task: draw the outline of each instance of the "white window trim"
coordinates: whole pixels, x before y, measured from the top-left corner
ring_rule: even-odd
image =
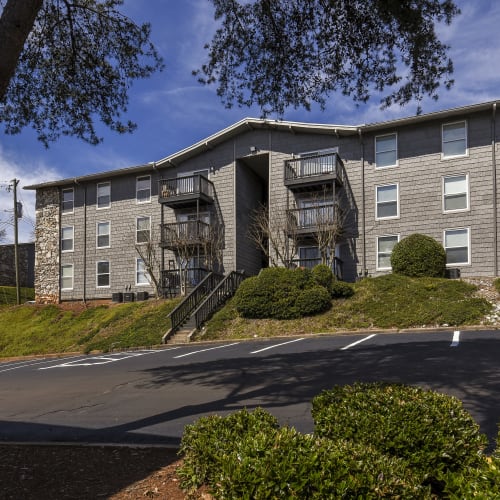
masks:
[[[61,282],[60,287],[61,285],[61,291],[66,291],[73,290],[74,288],[74,264],[62,264],[61,267]],[[63,268],[67,267],[65,268],[71,268],[71,276],[72,286],[69,288],[64,288],[62,282],[63,284]]]
[[[387,220],[396,219],[400,218],[400,211],[399,188],[399,183],[386,183],[388,184],[375,185],[375,220]],[[383,217],[378,217],[378,203],[379,205],[378,196],[378,188],[382,187],[386,187],[388,186],[396,186],[396,196],[397,210],[397,214],[393,216]]]
[[[108,260],[98,260],[100,261],[96,261],[96,288],[101,289],[106,289],[111,287],[111,268],[110,261]],[[100,286],[98,283],[98,275],[99,277],[98,268],[99,263],[104,263],[102,262],[107,262],[108,264],[109,272],[107,273],[109,277],[109,283],[108,285]]]
[[[452,213],[470,211],[470,204],[469,197],[470,199],[469,173],[458,173],[456,174],[451,174],[442,176],[442,211],[447,214]],[[466,196],[467,204],[466,208],[457,209],[451,210],[445,210],[445,179],[457,177],[461,176],[466,176],[466,190],[465,192]]]
[[[70,225],[71,226],[62,226],[61,229],[61,239],[60,243],[61,247],[61,253],[70,253],[74,252],[75,243],[74,238],[74,226]],[[63,231],[64,229],[68,229],[71,228],[72,237],[71,235],[72,246],[71,250],[64,250],[62,249],[63,243]]]
[[[109,209],[111,206],[111,182],[109,181],[104,181],[106,182],[101,182],[96,184],[96,209],[98,210],[102,210]],[[99,206],[99,195],[98,197],[99,186],[105,185],[109,185],[109,204],[105,206]]]
[[[147,175],[137,176],[136,179],[136,203],[139,204],[151,203],[152,194],[152,190],[151,185],[152,187],[152,182],[151,175]],[[139,200],[138,194],[139,190],[138,187],[139,179],[144,179],[146,178],[150,179],[149,180],[149,198],[146,200]]]
[[[151,222],[151,216],[149,216],[143,215],[145,216],[138,215],[137,217],[136,215],[135,230],[135,243],[138,244],[144,244],[148,242],[139,242],[138,239],[138,235],[139,231],[138,226],[138,220],[141,219],[149,219],[149,237],[151,240],[151,229],[152,231]]]
[[[144,261],[144,259],[140,258],[136,258],[135,261],[135,285],[138,286],[151,286],[151,282],[149,276],[149,274],[144,263],[144,274],[146,278],[147,283],[142,283],[137,280],[139,272],[138,267],[139,261],[145,262]]]
[[[63,188],[61,192],[61,214],[65,215],[70,214],[74,214],[75,196],[75,192],[74,188]],[[63,208],[63,200],[64,194],[62,194],[66,191],[71,191],[73,194],[73,200],[72,207],[71,211],[65,211]]]
[[[96,224],[96,249],[102,249],[111,248],[111,221],[97,221]],[[98,231],[99,224],[108,224],[109,231],[108,234],[108,242],[109,242],[107,246],[99,246],[98,241],[99,234]]]
[[[469,156],[468,137],[468,127],[467,120],[458,120],[458,121],[443,123],[441,127],[441,160],[447,160],[451,159],[467,157]],[[465,151],[463,154],[444,156],[444,128],[449,125],[453,125],[463,123],[465,130]]]
[[[452,228],[447,228],[443,230],[443,246],[446,252],[447,247],[445,246],[446,240],[446,232],[448,231],[467,230],[467,239],[468,257],[468,261],[463,263],[457,262],[459,263],[454,263],[446,264],[446,267],[450,267],[465,266],[471,265],[471,234],[470,227],[456,227]],[[454,247],[449,247],[452,248]]]
[[[399,140],[397,132],[391,132],[393,133],[389,133],[375,136],[374,141],[374,160],[375,168],[378,169],[394,168],[399,166],[399,157],[398,144]],[[385,137],[389,137],[390,136],[395,136],[396,142],[396,149],[395,147],[396,155],[396,161],[394,164],[382,166],[378,166],[376,161],[377,155],[377,139]]]
[[[388,271],[392,270],[392,266],[386,267],[379,267],[379,247],[378,242],[379,244],[379,238],[390,237],[397,237],[397,240],[396,245],[400,240],[400,234],[382,234],[384,235],[380,235],[376,236],[375,246],[376,252],[376,270],[379,271]]]

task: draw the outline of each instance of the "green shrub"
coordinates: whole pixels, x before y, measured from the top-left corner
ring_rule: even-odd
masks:
[[[246,279],[240,286],[235,295],[234,302],[237,311],[246,318],[294,319],[302,316],[301,307],[307,310],[311,309],[306,299],[300,297],[302,291],[313,289],[316,285],[311,271],[307,269],[268,268],[262,270],[258,276]],[[324,309],[317,309],[316,313],[327,309],[330,305],[321,300]],[[320,292],[313,292],[317,298]],[[309,312],[305,314],[313,314]]]
[[[219,462],[220,468],[212,487],[215,498],[251,500],[262,500],[284,498],[310,499],[347,498],[361,498],[365,499],[386,497],[397,498],[423,498],[424,490],[403,461],[383,455],[372,448],[341,441],[336,442],[298,433],[295,429],[286,427],[272,433],[260,432],[254,435],[247,434],[234,448],[232,452],[223,456]]]
[[[351,284],[343,281],[337,280],[333,280],[331,284],[329,289],[331,298],[335,299],[338,298],[348,298],[355,294],[354,288]]]
[[[329,266],[325,264],[319,264],[314,266],[311,272],[313,276],[316,283],[320,285],[329,290],[334,278],[333,272]]]
[[[217,474],[220,469],[220,462],[226,455],[230,454],[238,447],[241,440],[246,436],[254,436],[260,432],[271,435],[278,429],[278,423],[276,418],[261,408],[256,408],[253,412],[249,412],[245,409],[231,414],[225,417],[214,415],[201,418],[193,424],[185,427],[179,451],[184,458],[183,465],[177,470],[181,480],[181,487],[186,490],[194,489],[204,484],[213,485],[217,478]]]
[[[299,292],[295,304],[295,308],[301,316],[310,316],[328,310],[331,306],[331,299],[330,294],[326,288],[322,286],[317,285]]]
[[[336,440],[343,439],[372,446],[382,453],[405,460],[414,471],[436,487],[434,479],[448,471],[453,472],[476,466],[481,462],[486,439],[479,431],[479,427],[468,413],[464,410],[460,401],[453,397],[419,388],[395,384],[369,383],[357,383],[351,386],[338,386],[323,392],[314,398],[312,404],[312,413],[315,424],[315,433],[319,436]]]
[[[446,262],[446,256],[444,248],[435,240],[432,237],[416,233],[403,239],[395,245],[391,254],[391,265],[394,273],[415,277],[443,277],[445,272]]]
[[[500,278],[496,278],[494,281],[494,286],[497,292],[500,293]]]

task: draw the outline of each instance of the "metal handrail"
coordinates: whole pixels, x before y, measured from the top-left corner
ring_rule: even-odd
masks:
[[[316,258],[301,258],[291,259],[289,262],[292,266],[303,267],[311,269],[317,265],[322,263],[321,256]],[[332,270],[334,275],[337,279],[342,280],[343,278],[343,262],[339,257],[334,257],[332,264]]]
[[[176,331],[191,315],[192,311],[196,309],[200,302],[206,295],[209,291],[215,288],[219,282],[223,279],[223,275],[212,272],[211,271],[176,307],[172,310],[168,316],[171,320],[171,332]]]
[[[321,175],[335,174],[338,178],[340,161],[337,153],[327,153],[311,156],[307,156],[290,159],[285,161],[285,180],[291,180],[311,177]]]
[[[210,239],[210,224],[200,220],[190,220],[180,222],[163,224],[161,227],[161,244],[166,245],[180,245],[188,243],[194,244],[201,241],[206,241]]]
[[[203,323],[223,304],[230,298],[233,296],[241,283],[246,277],[245,273],[241,271],[232,271],[217,285],[192,314],[195,319],[196,328],[200,328]]]
[[[169,198],[186,195],[203,194],[213,199],[214,188],[213,183],[204,176],[200,174],[194,174],[194,175],[163,179],[159,180],[160,188],[159,190],[160,198]]]
[[[327,223],[333,223],[335,220],[335,213],[336,205],[333,203],[328,203],[326,204],[319,204],[315,206],[290,209],[287,210],[288,216],[288,222],[298,229],[316,228],[319,224],[323,225]]]

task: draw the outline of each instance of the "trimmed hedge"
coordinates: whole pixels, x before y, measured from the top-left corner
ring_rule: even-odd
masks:
[[[446,265],[446,254],[443,246],[431,237],[419,233],[415,233],[403,239],[394,246],[391,255],[391,264],[393,272],[399,274],[414,277],[444,277]]]
[[[464,470],[469,467],[476,467],[482,462],[482,451],[486,443],[486,437],[480,433],[478,426],[459,400],[453,397],[415,387],[396,384],[373,383],[357,383],[351,386],[338,386],[323,392],[312,400],[312,413],[315,424],[315,433],[319,436],[335,440],[342,439],[371,446],[385,454],[405,460],[414,471],[431,482],[443,473]]]
[[[328,290],[329,290],[331,286],[334,279],[333,273],[331,269],[328,265],[324,264],[318,264],[312,268],[312,274],[315,281],[318,285],[322,286]]]
[[[329,289],[330,293],[332,299],[343,298],[348,298],[355,294],[354,288],[351,284],[346,282],[334,279],[332,282]]]

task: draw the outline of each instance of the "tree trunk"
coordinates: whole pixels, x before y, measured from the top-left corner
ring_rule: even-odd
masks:
[[[24,46],[26,39],[33,27],[34,22],[43,3],[43,0],[8,0],[2,12],[0,19],[0,102],[4,97],[10,81],[14,74],[19,58]]]

